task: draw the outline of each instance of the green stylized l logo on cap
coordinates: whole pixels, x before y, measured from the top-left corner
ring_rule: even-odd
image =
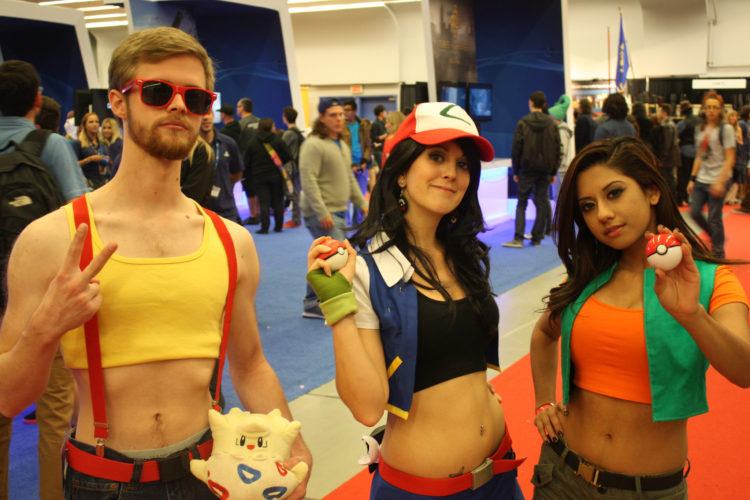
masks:
[[[467,124],[468,125],[472,126],[472,124],[462,118],[448,114],[448,112],[453,108],[458,106],[454,104],[450,104],[444,108],[439,112],[440,115],[445,117],[458,120],[463,122]]]

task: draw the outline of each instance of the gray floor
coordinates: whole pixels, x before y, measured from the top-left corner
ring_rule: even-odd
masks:
[[[333,380],[292,401],[291,408],[296,419],[305,423],[303,435],[314,456],[314,467],[307,494],[308,498],[320,499],[363,469],[357,462],[358,458],[364,454],[365,448],[360,436],[369,434],[369,429],[355,421],[350,412],[338,397]],[[550,288],[560,282],[564,269],[560,266],[505,293],[497,298],[500,311],[500,360],[502,370],[528,353],[529,341],[533,325],[543,305],[541,300],[548,292]],[[494,377],[497,373],[489,369],[487,377]]]

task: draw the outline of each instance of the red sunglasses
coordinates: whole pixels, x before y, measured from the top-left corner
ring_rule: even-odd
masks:
[[[121,91],[124,95],[135,87],[140,87],[140,96],[143,103],[150,106],[160,108],[166,108],[172,101],[175,95],[180,95],[182,98],[188,111],[193,114],[200,115],[205,115],[210,110],[213,103],[216,98],[216,94],[200,87],[184,86],[176,85],[170,82],[154,79],[134,79],[126,84]]]

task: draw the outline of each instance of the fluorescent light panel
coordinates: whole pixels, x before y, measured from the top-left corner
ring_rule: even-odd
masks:
[[[44,1],[39,3],[38,5],[61,5],[65,4],[84,3],[91,3],[99,0],[52,0],[50,1]]]
[[[317,12],[362,9],[383,7],[390,4],[411,3],[418,3],[422,0],[397,0],[393,1],[378,1],[351,3],[339,4],[329,4],[301,7],[289,7],[289,14]],[[288,0],[288,4],[297,3],[308,3],[324,1],[325,0]]]
[[[384,7],[385,3],[382,1],[374,1],[372,2],[365,2],[342,4],[319,5],[306,7],[294,7],[288,9],[290,14],[328,11],[349,10]]]
[[[84,20],[105,19],[112,18],[127,17],[127,13],[111,13],[107,14],[101,14],[84,16]]]
[[[109,27],[128,26],[128,20],[119,20],[117,21],[106,21],[98,22],[86,23],[85,27],[89,29],[96,28],[105,28]]]
[[[103,6],[81,7],[77,8],[77,10],[84,12],[102,11],[107,10],[115,10],[120,8],[119,6],[113,5],[101,5]]]

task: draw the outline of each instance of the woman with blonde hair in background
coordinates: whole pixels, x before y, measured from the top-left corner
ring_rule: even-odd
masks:
[[[214,150],[199,134],[188,156],[182,163],[181,169],[180,184],[182,192],[202,206],[206,207],[209,201],[214,179]]]
[[[108,153],[111,163],[111,176],[113,177],[116,173],[121,158],[123,141],[118,123],[116,119],[109,117],[111,118],[106,118],[102,121],[101,132],[103,142],[108,148]]]
[[[99,118],[97,114],[93,112],[88,112],[83,116],[77,140],[72,143],[74,150],[87,181],[92,189],[97,189],[106,183],[110,177],[110,159],[107,146],[105,145],[101,135]]]

